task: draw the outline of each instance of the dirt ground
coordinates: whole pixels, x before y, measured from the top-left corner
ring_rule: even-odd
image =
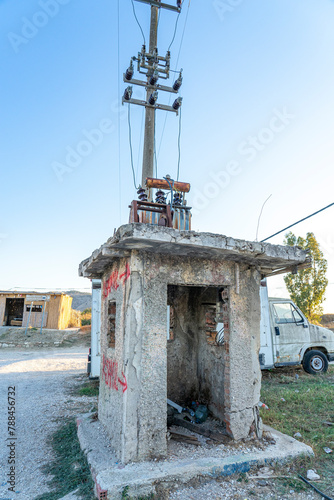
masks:
[[[0,500],[33,500],[37,495],[50,491],[47,482],[50,478],[41,472],[41,467],[51,461],[52,451],[47,439],[57,428],[65,417],[74,417],[81,413],[89,411],[97,402],[97,397],[77,396],[73,394],[73,389],[86,381],[87,347],[83,346],[70,346],[72,347],[43,350],[1,349],[0,355]],[[9,455],[13,450],[15,454],[15,494],[9,491]],[[8,396],[13,396],[15,403],[15,435],[9,435],[8,422],[12,418],[8,410]],[[7,443],[15,443],[12,450]]]
[[[97,397],[76,396],[74,389],[87,382],[86,369],[88,348],[90,336],[89,326],[79,331],[46,331],[44,338],[51,342],[57,342],[61,339],[63,347],[52,347],[47,349],[22,347],[0,349],[0,500],[33,500],[36,496],[50,491],[47,483],[50,478],[40,470],[43,465],[50,462],[53,453],[47,439],[66,417],[73,417],[91,410],[97,403]],[[284,500],[315,500],[321,497],[313,491],[298,493],[293,486],[283,492],[280,483],[273,477],[289,474],[289,467],[269,468],[255,470],[242,476],[235,476],[218,481],[214,480],[208,482],[200,478],[189,485],[175,488],[169,495],[170,500],[233,500],[269,499]],[[16,476],[15,493],[9,492],[8,471],[9,437],[8,428],[8,396],[10,387],[15,387],[15,456]],[[39,342],[41,333],[29,330],[26,338],[22,329],[9,329],[5,332],[0,330],[0,342],[20,341],[25,338],[33,342]],[[193,448],[189,444],[189,458],[193,452]]]
[[[91,331],[90,326],[85,326],[80,329],[76,328],[72,328],[65,330],[57,330],[43,329],[41,334],[40,329],[32,328],[28,329],[27,334],[25,334],[25,328],[4,327],[0,327],[0,344],[5,344],[4,349],[9,348],[6,346],[21,348],[31,347],[38,348],[42,348],[45,346],[60,345],[64,347],[73,345],[88,346],[90,345],[90,341]]]

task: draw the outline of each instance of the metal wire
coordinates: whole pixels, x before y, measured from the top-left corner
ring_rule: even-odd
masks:
[[[188,20],[189,13],[191,0],[189,0],[187,13],[183,30],[181,38],[180,46],[179,48],[178,55],[175,67],[178,67],[179,60],[182,47],[186,28]],[[166,112],[165,117],[163,128],[159,145],[158,154],[158,159],[159,157],[161,148],[167,120],[168,116],[168,112]],[[169,96],[168,104],[169,106],[172,96],[172,95]],[[169,70],[176,73],[180,72],[173,70]]]
[[[262,206],[260,214],[258,220],[256,235],[256,238],[255,240],[257,243],[258,239],[258,233],[259,229],[260,221],[263,211],[265,205],[272,195],[272,193],[265,201]]]
[[[333,206],[334,206],[334,203],[331,203],[331,204],[306,217],[296,222],[285,228],[270,236],[265,239],[261,240],[261,242],[264,242],[279,234],[280,234],[288,229],[312,217]]]
[[[170,51],[170,49],[175,39],[176,34],[177,30],[178,22],[180,17],[180,13],[178,13],[176,21],[175,26],[173,37],[171,42],[168,48],[168,51]]]
[[[132,143],[131,132],[131,128],[130,109],[130,104],[128,104],[128,117],[129,135],[129,141],[131,157],[131,164],[133,176],[133,180],[135,189],[138,189],[136,185],[136,180],[133,162],[133,158]]]
[[[155,168],[155,176],[157,179],[158,175],[158,169],[157,162],[156,145],[156,135],[154,131],[154,152]]]
[[[136,173],[136,178],[138,175],[140,161],[140,157],[141,147],[143,135],[144,124],[145,112],[145,108],[143,108],[142,111],[142,118],[141,123],[140,138],[138,148],[137,166]]]
[[[324,493],[322,492],[318,489],[311,483],[306,479],[303,476],[299,475],[299,476],[304,482],[310,486],[320,495],[325,499],[328,500],[332,500],[334,499],[328,496]]]
[[[122,201],[121,178],[121,149],[120,126],[120,113],[118,110],[118,176],[119,198],[119,213],[120,223],[121,225],[122,213]],[[118,99],[120,96],[120,0],[118,0],[117,7],[117,49],[118,55],[117,54],[118,77]]]
[[[140,23],[137,17],[134,4],[134,0],[131,0],[132,4],[132,5],[134,16],[136,20],[142,34],[144,42],[144,45],[146,45],[146,41],[144,33]]]
[[[180,107],[179,112],[179,125],[178,144],[178,158],[177,177],[177,182],[179,179],[180,168],[181,150],[181,132],[182,128],[181,121],[182,111],[182,107]]]

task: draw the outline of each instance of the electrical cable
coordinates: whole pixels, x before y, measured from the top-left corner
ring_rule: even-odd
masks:
[[[144,33],[139,21],[137,17],[134,4],[134,0],[131,0],[132,4],[132,5],[134,16],[136,20],[142,34],[144,42],[144,45],[146,45],[146,41]]]
[[[265,201],[262,206],[260,214],[258,220],[257,230],[256,233],[256,238],[255,240],[257,243],[258,239],[258,233],[259,229],[260,221],[264,207],[265,205],[272,195],[272,193]]]
[[[141,127],[140,134],[140,138],[138,146],[138,153],[137,162],[136,177],[138,177],[138,173],[140,161],[141,143],[142,143],[144,124],[145,112],[145,108],[143,108],[142,113]]]
[[[189,12],[190,8],[191,0],[189,0],[187,12],[184,26],[181,38],[180,46],[179,49],[176,63],[175,67],[178,67],[179,60],[182,47],[186,28],[188,20]],[[160,153],[164,134],[166,126],[166,124],[168,116],[168,112],[166,112],[163,128],[159,145],[158,154],[158,159],[160,154]],[[172,95],[169,96],[168,104],[169,106],[172,96]],[[180,73],[178,71],[174,70],[169,70],[176,73]],[[175,82],[175,78],[174,80],[173,84]]]
[[[122,218],[122,201],[121,178],[121,148],[120,125],[120,113],[118,110],[118,177],[119,199],[119,211],[120,225]],[[120,0],[118,0],[117,7],[117,49],[118,55],[117,54],[118,77],[118,99],[120,95]]]
[[[334,203],[331,203],[331,204],[306,217],[296,222],[281,230],[270,236],[265,239],[261,240],[261,242],[264,242],[279,234],[280,234],[288,229],[312,217],[333,206],[334,206]]]
[[[318,489],[311,483],[306,479],[303,476],[299,475],[299,476],[302,480],[303,481],[310,486],[320,495],[325,499],[328,500],[332,500],[334,499],[328,496],[324,493],[322,492]]]
[[[182,110],[182,106],[179,110],[179,125],[178,144],[178,158],[177,177],[177,181],[179,181],[180,166],[181,152],[181,146],[180,142],[181,138],[181,134],[182,126],[181,122]]]
[[[131,129],[130,110],[130,103],[128,106],[128,117],[129,135],[129,140],[131,159],[131,165],[132,169],[134,186],[136,190],[138,189],[136,185],[136,181],[134,169],[133,160],[132,142],[131,135]]]
[[[170,202],[172,209],[173,207],[173,194],[174,184],[174,180],[170,179],[167,177],[163,177],[167,182],[170,188],[171,192],[171,204]],[[172,180],[173,184],[171,186],[170,180]]]
[[[168,48],[168,51],[170,51],[170,49],[175,39],[176,34],[177,30],[178,22],[180,17],[180,13],[178,13],[176,21],[175,26],[173,37],[171,42]]]
[[[157,158],[156,151],[156,135],[154,131],[154,153],[155,169],[155,176],[157,179],[158,175]]]

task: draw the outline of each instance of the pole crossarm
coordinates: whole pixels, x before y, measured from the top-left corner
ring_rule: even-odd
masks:
[[[176,94],[178,93],[178,91],[171,87],[159,84],[153,85],[151,85],[147,82],[135,79],[131,79],[130,83],[126,78],[125,74],[123,74],[123,80],[125,83],[129,83],[144,87],[151,90],[159,90]]]
[[[177,116],[179,111],[175,109],[171,106],[160,104],[150,105],[147,101],[130,98],[128,100],[123,97],[122,102],[122,104],[126,103],[139,105],[153,110],[157,109],[166,111],[170,111],[176,113]]]
[[[179,13],[181,12],[181,8],[176,6],[172,6],[172,5],[160,2],[153,0],[135,0],[144,3],[149,4],[152,6],[160,8],[165,8],[165,9],[174,11]]]
[[[180,14],[182,7],[182,0],[166,0],[163,2],[159,0],[135,0],[150,5],[150,21],[149,44],[147,48],[145,39],[141,50],[138,54],[138,57],[132,57],[129,66],[123,76],[123,81],[129,84],[125,90],[123,95],[122,104],[126,103],[130,106],[133,104],[145,107],[145,129],[143,151],[142,181],[141,185],[145,186],[146,178],[153,177],[154,167],[154,163],[156,160],[155,139],[156,119],[156,110],[172,112],[177,116],[182,103],[182,97],[177,97],[172,105],[166,105],[158,103],[159,90],[170,93],[172,95],[177,94],[182,84],[182,70],[177,78],[171,86],[160,84],[158,79],[167,80],[170,78],[170,65],[171,55],[168,48],[165,58],[158,54],[158,32],[160,9],[165,9],[173,11]],[[144,87],[146,91],[146,100],[141,100],[132,98],[133,88],[131,83],[140,87]],[[135,71],[134,62],[137,61],[137,72],[145,76],[148,81],[142,81],[140,76],[135,80],[133,79]],[[152,192],[143,186],[143,188],[151,202]],[[176,20],[174,38],[176,32],[178,19]],[[173,6],[166,2],[174,2]]]

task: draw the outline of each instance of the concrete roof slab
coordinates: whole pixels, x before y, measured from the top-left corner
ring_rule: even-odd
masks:
[[[308,252],[298,247],[291,247],[236,239],[218,234],[190,231],[182,231],[150,224],[132,223],[120,227],[111,238],[88,258],[79,265],[79,275],[94,278],[100,278],[104,271],[111,263],[113,259],[121,258],[129,255],[132,250],[140,250],[158,254],[175,255],[199,258],[220,259],[246,263],[260,268],[264,275],[291,271],[295,267],[308,267],[310,262]]]

